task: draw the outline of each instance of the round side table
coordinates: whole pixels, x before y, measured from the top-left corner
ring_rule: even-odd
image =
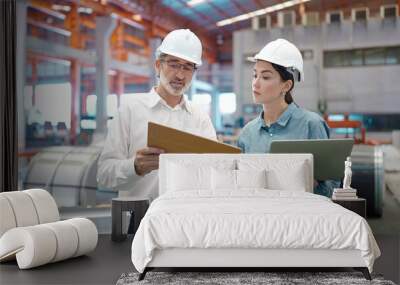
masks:
[[[112,198],[112,232],[111,237],[112,241],[123,241],[127,238],[127,234],[123,233],[122,226],[123,228],[123,221],[122,216],[123,212],[130,211],[133,215],[133,219],[132,217],[129,225],[128,234],[135,234],[139,226],[141,220],[144,216],[149,206],[150,201],[148,198],[138,197],[121,197],[117,198]]]

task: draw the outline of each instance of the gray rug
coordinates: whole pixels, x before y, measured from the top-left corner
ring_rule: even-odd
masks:
[[[155,284],[159,285],[168,284],[176,285],[197,284],[229,285],[234,284],[240,285],[251,284],[277,284],[281,285],[302,284],[313,284],[344,285],[363,284],[396,285],[392,281],[384,280],[382,276],[378,275],[372,275],[373,281],[366,280],[361,273],[357,272],[148,272],[144,280],[138,281],[139,273],[132,273],[122,274],[116,284],[117,285]]]

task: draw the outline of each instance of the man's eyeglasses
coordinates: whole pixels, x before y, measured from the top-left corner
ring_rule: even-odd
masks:
[[[186,73],[192,73],[198,68],[194,65],[188,64],[182,64],[173,60],[161,60],[161,62],[165,62],[169,68],[170,68],[177,72],[178,71],[182,69]]]

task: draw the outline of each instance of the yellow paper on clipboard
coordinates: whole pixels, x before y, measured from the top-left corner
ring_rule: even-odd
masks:
[[[154,147],[162,149],[168,153],[241,153],[241,149],[236,147],[209,139],[172,128],[151,122],[148,122],[148,134],[147,143],[148,147]]]

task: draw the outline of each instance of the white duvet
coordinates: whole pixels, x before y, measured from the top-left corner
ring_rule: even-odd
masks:
[[[373,236],[370,228],[365,219],[354,213],[332,202],[328,198],[310,193],[294,191],[280,191],[260,189],[250,189],[232,192],[220,193],[218,197],[195,191],[173,192],[167,193],[154,200],[142,221],[134,238],[132,246],[132,261],[136,269],[141,273],[152,258],[155,249],[175,248],[271,248],[278,249],[282,248],[303,249],[359,249],[371,273],[374,261],[380,255],[380,251]]]

